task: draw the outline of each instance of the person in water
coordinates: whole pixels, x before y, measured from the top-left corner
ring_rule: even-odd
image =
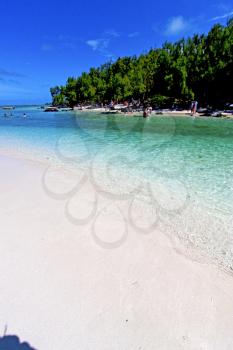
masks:
[[[148,110],[146,107],[143,112],[143,118],[147,118],[148,116]]]

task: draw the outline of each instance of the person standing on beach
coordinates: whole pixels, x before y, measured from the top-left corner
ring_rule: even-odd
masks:
[[[199,102],[195,101],[194,108],[194,114],[196,114],[198,105],[198,103]]]
[[[192,101],[191,104],[190,110],[191,112],[191,116],[193,114],[194,108],[194,101]]]
[[[192,101],[191,106],[191,115],[196,114],[197,110],[198,102],[196,101]]]

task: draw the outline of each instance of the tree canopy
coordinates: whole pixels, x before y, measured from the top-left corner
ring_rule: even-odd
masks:
[[[136,99],[142,102],[149,101],[153,104],[161,107],[166,105],[175,103],[182,105],[195,98],[203,106],[211,105],[217,107],[222,107],[227,103],[233,103],[233,90],[231,85],[233,81],[233,17],[225,26],[218,24],[214,25],[207,35],[195,35],[191,38],[182,39],[174,43],[165,42],[161,48],[151,49],[148,53],[138,56],[118,58],[115,62],[109,62],[97,68],[92,68],[87,72],[82,73],[79,77],[69,77],[65,86],[57,86],[50,89],[54,105],[61,105],[74,106],[78,104],[95,103],[107,103],[113,101],[121,102]]]

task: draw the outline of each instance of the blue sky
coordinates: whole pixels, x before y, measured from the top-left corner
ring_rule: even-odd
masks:
[[[190,35],[194,33],[207,32],[214,23],[226,23],[227,18],[233,15],[233,1],[223,2],[208,0],[175,0],[143,0],[120,0],[116,2],[108,0],[86,1],[65,0],[61,1],[49,0],[0,0],[0,7],[1,18],[0,25],[0,40],[1,44],[0,67],[0,104],[11,103],[42,103],[50,101],[49,87],[59,84],[64,84],[68,76],[76,76],[93,66],[97,66],[111,59],[115,59],[120,56],[138,54],[146,51],[152,47],[158,47],[166,40],[173,41],[181,37]]]

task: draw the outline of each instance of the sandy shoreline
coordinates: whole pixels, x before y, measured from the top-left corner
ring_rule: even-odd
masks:
[[[94,192],[90,185],[83,186],[82,192],[69,201],[70,197],[54,198],[45,189],[42,179],[48,166],[30,161],[1,156],[0,207],[1,228],[0,245],[1,254],[0,277],[0,327],[8,326],[8,334],[16,334],[39,350],[86,349],[104,350],[115,349],[191,349],[208,349],[215,350],[232,348],[233,278],[212,265],[191,260],[182,253],[183,248],[178,242],[174,242],[157,229],[151,234],[139,234],[129,226],[126,233],[124,223],[117,210],[124,211],[124,202],[116,208],[104,198],[100,198],[98,204],[98,219],[90,215],[95,199]],[[58,173],[54,173],[49,180],[54,193],[68,193],[74,186],[76,179],[68,176],[60,178]]]
[[[142,116],[143,112],[130,112],[126,113],[116,110],[111,111],[104,108],[83,108],[82,110],[78,109],[74,109],[75,112],[92,113],[108,114],[112,115],[117,114],[115,115],[130,116]],[[154,110],[151,115],[152,116],[154,117],[159,116],[169,117],[176,116],[190,117],[192,115],[191,114],[190,110],[173,111],[169,110],[165,109],[167,110],[161,110],[161,112],[157,112],[157,114]],[[233,118],[233,113],[222,112],[221,111],[222,117],[219,118]],[[194,117],[198,117],[211,118],[202,114],[204,113],[199,113],[197,112]]]

